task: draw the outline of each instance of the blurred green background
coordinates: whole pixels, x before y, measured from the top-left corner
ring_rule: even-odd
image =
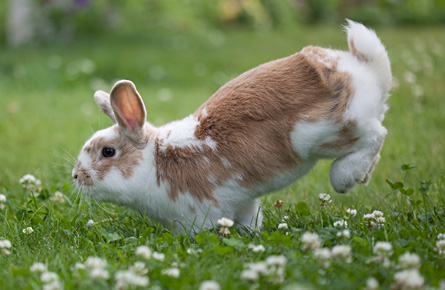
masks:
[[[375,29],[387,48],[392,62],[395,83],[385,124],[389,131],[380,162],[369,187],[358,187],[357,192],[369,191],[378,192],[389,190],[384,180],[402,178],[396,168],[405,163],[416,164],[418,179],[434,179],[437,187],[443,186],[445,167],[442,161],[445,151],[444,117],[445,71],[445,0],[329,0],[325,1],[279,0],[145,0],[111,1],[97,0],[9,0],[0,2],[0,187],[19,187],[18,179],[26,173],[34,174],[46,184],[59,185],[70,181],[71,161],[94,131],[108,126],[112,123],[96,107],[92,97],[96,89],[108,91],[118,79],[130,79],[135,83],[147,106],[148,120],[156,125],[183,118],[192,112],[224,83],[245,71],[262,63],[292,54],[310,44],[347,50],[346,38],[341,29],[345,17],[361,22]],[[328,175],[330,161],[320,163],[310,175],[288,190],[288,199],[295,199],[295,194],[331,191]],[[280,192],[280,197],[285,200],[287,195]]]

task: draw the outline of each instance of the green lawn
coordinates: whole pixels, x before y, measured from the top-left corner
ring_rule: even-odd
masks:
[[[85,199],[72,192],[70,162],[93,132],[112,123],[100,112],[93,100],[93,91],[100,89],[108,91],[116,80],[127,79],[134,81],[145,102],[149,121],[158,125],[187,116],[229,79],[261,63],[292,54],[308,44],[347,49],[346,37],[338,27],[299,27],[292,29],[262,32],[246,30],[220,31],[203,29],[192,32],[148,32],[142,35],[134,33],[95,38],[82,38],[72,43],[19,49],[0,48],[0,192],[6,196],[5,208],[0,213],[0,240],[7,239],[12,243],[9,256],[0,255],[0,289],[40,289],[46,279],[31,271],[30,266],[35,262],[46,263],[49,271],[57,273],[62,285],[68,289],[113,289],[117,282],[116,272],[127,269],[137,261],[143,261],[148,270],[149,287],[175,289],[197,289],[203,280],[215,280],[225,289],[277,288],[338,289],[364,288],[369,277],[375,277],[384,290],[399,285],[395,281],[396,272],[400,272],[400,256],[407,251],[417,253],[421,261],[420,271],[425,284],[438,288],[440,279],[445,279],[445,258],[435,249],[438,233],[445,233],[445,164],[442,159],[445,155],[445,100],[445,41],[443,28],[378,28],[377,32],[388,50],[392,63],[396,86],[393,90],[384,124],[389,132],[384,145],[381,159],[368,186],[359,186],[346,196],[334,193],[329,182],[329,161],[320,162],[312,172],[291,187],[263,198],[266,217],[261,234],[254,236],[233,233],[225,239],[216,231],[202,233],[194,240],[184,236],[173,237],[168,230],[126,209]],[[317,233],[324,248],[342,244],[352,246],[352,264],[341,258],[331,258],[326,266],[309,250],[303,252],[301,237],[305,231]],[[271,255],[285,255],[287,263],[283,270],[278,266],[254,282],[241,279],[242,271],[248,269],[248,263],[264,261]],[[84,263],[90,255],[108,260],[109,279],[92,279],[90,270],[74,270],[75,263]],[[22,188],[18,180],[29,172],[42,181],[43,193],[33,199],[31,192]],[[350,238],[338,238],[336,234],[344,228],[332,224],[346,215],[346,208],[357,208],[358,215],[349,219]],[[369,228],[364,224],[363,215],[376,210],[383,210],[386,220],[385,226]],[[372,252],[377,241],[389,241],[394,249],[386,264]],[[165,260],[143,259],[134,252],[139,245],[147,245],[154,251],[165,254]],[[320,207],[318,193],[330,193],[334,202],[327,208]],[[180,278],[174,278],[162,272],[171,267],[180,269]],[[265,252],[253,252],[249,244],[264,245]],[[64,203],[53,202],[57,190],[64,194]],[[277,198],[286,201],[282,209],[271,206]],[[288,230],[276,228],[287,215]],[[400,181],[392,189],[385,180]],[[32,226],[34,233],[24,234],[22,229]],[[402,164],[410,164],[414,169],[401,168]],[[93,226],[86,226],[90,218],[96,222]],[[191,248],[198,253],[186,253]]]

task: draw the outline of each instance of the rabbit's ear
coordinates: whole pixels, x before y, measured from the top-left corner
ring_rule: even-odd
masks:
[[[142,99],[137,91],[135,86],[131,81],[121,80],[116,83],[113,87],[110,94],[110,102],[118,124],[125,134],[132,139],[137,140],[141,138],[143,134],[143,129],[146,119],[146,111]]]
[[[110,102],[110,95],[107,93],[103,91],[99,90],[100,91],[96,91],[94,95],[94,99],[97,104],[103,113],[104,113],[115,123],[117,123],[116,118],[112,109]]]

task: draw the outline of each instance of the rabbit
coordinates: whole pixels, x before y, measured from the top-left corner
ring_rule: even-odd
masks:
[[[215,227],[219,218],[229,218],[242,227],[254,230],[259,229],[263,218],[258,197],[285,188],[310,171],[319,159],[334,159],[330,169],[330,181],[335,192],[346,193],[359,184],[367,183],[378,161],[387,130],[382,124],[387,107],[386,103],[392,83],[390,62],[385,48],[375,33],[361,24],[348,20],[346,27],[349,51],[342,51],[309,46],[290,56],[263,64],[244,73],[224,85],[193,113],[181,120],[157,127],[146,121],[146,110],[142,99],[133,83],[127,80],[118,81],[109,92],[97,91],[93,97],[100,108],[115,124],[109,128],[98,131],[85,143],[78,156],[78,160],[72,172],[75,184],[84,194],[98,201],[106,201],[129,207],[168,227],[175,233],[194,233]]]

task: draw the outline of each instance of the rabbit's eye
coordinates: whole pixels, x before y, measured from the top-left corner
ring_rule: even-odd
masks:
[[[114,156],[116,152],[115,149],[107,147],[105,147],[102,149],[102,153],[103,157],[110,158],[108,157],[112,157]]]

